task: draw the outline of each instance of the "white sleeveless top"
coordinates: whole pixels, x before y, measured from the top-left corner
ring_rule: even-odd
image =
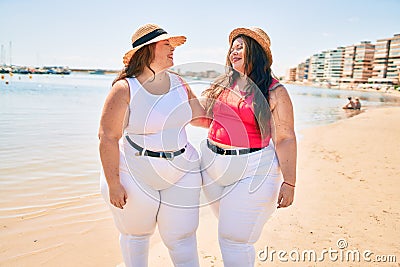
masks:
[[[126,78],[129,84],[130,90],[129,117],[124,132],[137,144],[149,150],[156,151],[175,151],[184,147],[187,142],[187,137],[185,127],[192,119],[192,111],[188,101],[188,96],[187,91],[180,79],[177,75],[167,72],[170,79],[170,90],[166,93],[162,95],[155,95],[148,92],[139,82],[136,78]]]
[[[195,148],[188,142],[185,127],[192,120],[192,111],[188,101],[188,95],[185,87],[178,76],[172,73],[168,73],[170,80],[170,89],[166,94],[160,95],[154,95],[148,92],[139,82],[136,78],[127,78],[130,89],[130,95],[129,112],[125,119],[124,135],[120,138],[120,171],[130,174],[133,179],[140,185],[145,184],[156,190],[163,190],[175,184],[181,178],[187,174],[194,173],[200,174],[200,158]],[[184,153],[169,160],[161,158],[140,155],[137,150],[130,145],[126,140],[125,135],[129,135],[130,139],[140,146],[148,150],[155,151],[175,151],[186,148]]]

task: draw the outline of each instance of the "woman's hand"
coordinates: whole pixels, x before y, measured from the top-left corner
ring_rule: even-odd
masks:
[[[190,123],[191,125],[199,127],[207,128],[211,125],[211,120],[206,117],[205,102],[206,101],[202,98],[197,98],[197,97],[192,90],[188,84],[181,78],[180,78],[187,91],[189,104],[192,110],[192,119]]]
[[[285,183],[282,183],[279,194],[278,199],[278,207],[276,208],[284,208],[289,206],[293,203],[294,197],[294,186],[289,185]]]
[[[126,203],[127,198],[127,194],[124,187],[119,183],[117,183],[109,187],[109,189],[110,203],[114,206],[118,208],[123,209],[123,207]]]

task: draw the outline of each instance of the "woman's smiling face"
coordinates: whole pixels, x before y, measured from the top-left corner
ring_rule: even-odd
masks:
[[[231,48],[229,58],[233,68],[234,69],[240,73],[244,74],[244,43],[243,38],[239,37],[234,40],[234,41]]]
[[[171,45],[169,41],[170,40],[164,40],[156,43],[155,50],[155,57],[153,62],[163,68],[169,68],[169,67],[173,66],[173,55],[174,49]]]

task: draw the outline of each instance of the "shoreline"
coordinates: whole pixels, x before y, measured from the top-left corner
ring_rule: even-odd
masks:
[[[400,125],[392,122],[400,122],[400,107],[385,107],[369,110],[356,116],[329,124],[305,129],[299,133],[302,137],[298,145],[298,178],[294,205],[288,208],[278,210],[266,224],[260,239],[255,245],[256,253],[263,249],[293,251],[314,250],[318,253],[327,248],[337,249],[337,240],[344,239],[348,244],[348,249],[369,250],[376,255],[397,255],[397,262],[400,262],[400,244],[398,243],[400,218],[398,189],[400,185],[400,172],[398,165],[400,158],[399,133]],[[29,214],[29,208],[24,216],[13,216],[11,211],[5,212],[10,215],[2,218],[0,239],[10,241],[0,243],[0,266],[123,266],[118,240],[118,234],[110,213],[98,191],[94,194],[90,194],[62,204],[55,204],[38,213]],[[199,257],[201,266],[222,266],[217,237],[217,220],[209,207],[201,207],[200,212],[200,223],[197,233]],[[156,229],[150,245],[149,266],[172,266],[167,251]],[[282,266],[276,257],[273,262],[270,257],[265,261],[256,260],[256,266]],[[331,262],[326,256],[321,265],[349,266],[348,262]],[[18,203],[18,198],[3,190],[3,198]],[[353,266],[366,265],[363,261],[349,264]],[[304,262],[295,263],[288,260],[293,264],[304,267]],[[307,265],[315,265],[314,261]]]
[[[389,95],[391,96],[400,98],[400,90],[390,89],[386,91],[368,88],[357,88],[359,87],[350,88],[345,86],[343,87],[337,86],[331,87],[325,86],[321,86],[314,83],[310,83],[294,82],[286,81],[281,83],[286,84],[288,84],[305,87],[323,88],[326,89],[333,89],[346,91],[365,92],[374,92],[379,93],[383,95]]]

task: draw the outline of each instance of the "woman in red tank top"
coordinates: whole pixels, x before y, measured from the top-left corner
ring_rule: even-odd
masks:
[[[258,240],[265,222],[276,209],[290,206],[293,202],[296,177],[296,153],[297,147],[294,129],[293,108],[288,92],[271,74],[272,57],[269,36],[261,28],[237,28],[230,33],[229,38],[230,46],[226,60],[229,71],[217,79],[203,94],[206,99],[204,104],[209,118],[204,126],[209,127],[207,142],[201,145],[202,159],[203,189],[219,221],[219,241],[225,266],[253,266],[255,259],[254,243]]]

